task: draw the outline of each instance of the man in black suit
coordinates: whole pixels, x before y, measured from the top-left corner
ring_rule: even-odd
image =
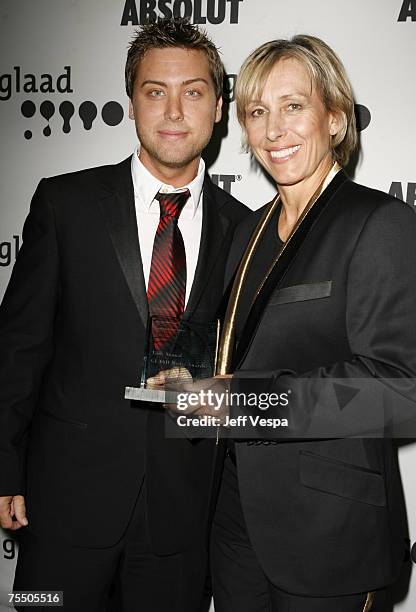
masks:
[[[213,185],[205,171],[201,156],[221,115],[223,68],[215,46],[202,32],[181,19],[144,26],[130,46],[126,67],[126,87],[140,145],[131,157],[115,165],[104,166],[42,180],[37,188],[23,232],[23,243],[0,312],[0,406],[1,434],[0,515],[3,528],[20,530],[20,546],[14,590],[64,590],[64,610],[103,611],[114,576],[118,575],[123,609],[193,611],[199,608],[206,567],[205,547],[215,460],[215,440],[165,439],[163,411],[123,399],[125,386],[139,381],[149,309],[146,288],[155,269],[156,240],[162,221],[162,200],[166,191],[183,202],[172,227],[186,257],[186,283],[183,318],[204,323],[214,320],[222,294],[226,256],[236,223],[247,214],[247,208]]]

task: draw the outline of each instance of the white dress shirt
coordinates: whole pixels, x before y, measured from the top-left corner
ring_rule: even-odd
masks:
[[[133,153],[131,165],[139,239],[146,290],[148,285],[154,240],[160,217],[160,210],[159,201],[154,199],[159,190],[163,193],[179,192],[189,189],[190,195],[179,217],[178,226],[182,234],[185,248],[187,274],[185,304],[187,303],[194,279],[199,252],[201,236],[203,210],[202,201],[203,195],[202,191],[205,172],[205,164],[201,157],[197,175],[192,182],[178,189],[163,183],[149,172],[139,159],[140,145],[138,145]]]

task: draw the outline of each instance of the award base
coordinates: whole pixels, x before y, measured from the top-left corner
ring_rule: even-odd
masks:
[[[124,399],[163,404],[176,404],[182,386],[195,380],[212,377],[215,371],[220,329],[219,321],[206,323],[153,316],[149,318],[147,326],[143,366],[138,386],[129,386],[125,387]],[[166,386],[160,388],[147,386],[147,380],[161,372],[165,372]]]
[[[171,391],[163,389],[156,389],[141,387],[126,387],[125,390],[124,399],[156,403],[172,404],[176,404],[178,393],[175,391]]]

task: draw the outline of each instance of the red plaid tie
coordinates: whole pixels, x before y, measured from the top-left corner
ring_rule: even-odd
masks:
[[[179,215],[190,195],[189,189],[183,192],[163,194],[158,193],[156,197],[159,201],[160,207],[160,218],[154,241],[147,294],[150,314],[153,320],[152,330],[155,350],[159,350],[172,341],[176,335],[178,328],[179,320],[183,313],[185,304],[186,278],[186,259],[183,238],[178,226]],[[172,319],[169,324],[162,325],[168,319]],[[156,323],[160,316],[160,326]]]

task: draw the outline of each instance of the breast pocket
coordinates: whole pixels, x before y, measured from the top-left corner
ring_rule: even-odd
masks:
[[[319,299],[330,297],[332,290],[332,280],[295,285],[281,288],[274,292],[270,298],[269,305],[275,305]]]
[[[352,464],[306,451],[301,451],[299,457],[299,473],[300,483],[305,487],[351,500],[380,507],[386,506],[386,495],[383,475],[379,472],[365,467]]]

